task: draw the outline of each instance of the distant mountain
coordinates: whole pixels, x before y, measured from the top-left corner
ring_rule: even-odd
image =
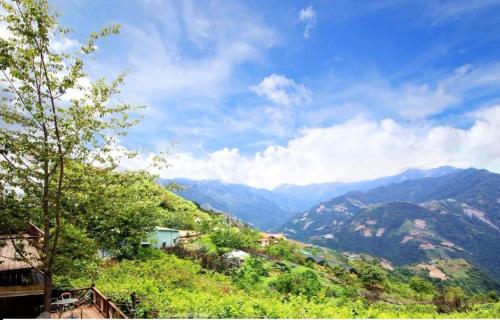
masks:
[[[184,187],[185,189],[175,192],[181,196],[197,203],[204,208],[232,214],[238,218],[263,230],[268,230],[281,225],[291,217],[295,213],[286,207],[286,199],[267,190],[254,188],[238,184],[230,184],[215,180],[206,180],[198,181],[186,179],[175,179],[173,180],[162,180],[161,182],[166,183],[175,182]]]
[[[271,230],[279,227],[296,214],[308,209],[319,202],[327,200],[353,190],[366,190],[379,186],[416,178],[441,176],[461,169],[450,167],[440,167],[435,169],[426,170],[410,169],[396,175],[373,180],[349,183],[324,183],[301,186],[295,185],[282,185],[272,190],[253,188],[245,185],[226,183],[216,180],[203,180],[199,181],[179,178],[159,181],[164,183],[176,182],[186,188],[176,193],[207,208],[233,214],[237,217],[263,230]]]
[[[306,210],[311,207],[320,202],[326,201],[351,191],[366,191],[380,186],[426,177],[437,177],[449,174],[461,170],[450,166],[444,166],[427,170],[414,168],[406,170],[399,174],[372,180],[346,183],[335,182],[325,183],[319,183],[304,185],[299,185],[283,184],[273,189],[273,193],[284,196],[287,199],[291,199],[300,205],[293,208],[297,211],[301,211]]]
[[[298,239],[340,250],[370,253],[388,259],[397,265],[440,259],[463,258],[484,270],[496,279],[500,279],[500,181],[500,175],[483,170],[467,169],[436,177],[409,180],[372,189],[366,192],[350,192],[344,195],[319,204],[296,216],[283,227],[287,234]]]

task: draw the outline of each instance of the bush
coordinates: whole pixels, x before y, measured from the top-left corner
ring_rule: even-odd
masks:
[[[459,287],[453,286],[451,287],[440,287],[434,299],[434,303],[438,312],[441,313],[462,312],[468,310],[468,302],[464,290]]]
[[[300,270],[294,269],[294,270],[287,272],[281,274],[276,280],[271,283],[271,286],[275,288],[279,292],[287,294],[289,293],[297,295],[303,295],[309,298],[317,295],[321,289],[321,285],[320,280],[317,274],[313,271],[309,269],[298,269]]]
[[[213,232],[210,236],[211,241],[219,248],[227,248],[240,249],[253,248],[257,246],[258,233],[252,229],[246,228],[239,229],[235,228],[223,228]]]
[[[495,291],[490,291],[487,293],[488,299],[492,302],[498,302],[499,300],[498,293]]]
[[[370,264],[366,264],[363,268],[360,269],[358,276],[362,283],[365,288],[372,292],[381,291],[383,290],[383,283],[385,280],[385,274],[378,268]]]
[[[233,273],[232,278],[234,283],[240,288],[247,290],[251,290],[257,282],[258,283],[261,279],[261,277],[268,275],[268,271],[265,267],[264,262],[259,258],[254,258],[250,257],[245,260],[243,265]]]
[[[280,240],[278,243],[267,246],[265,250],[267,254],[273,257],[293,262],[300,264],[304,264],[306,261],[305,256],[301,252],[300,254],[297,246],[285,240]]]
[[[208,223],[207,214],[199,210],[195,204],[180,197],[169,191],[161,197],[160,207],[162,208],[160,215],[160,224],[163,226],[177,229],[200,230],[202,225],[195,222],[196,218],[201,219],[201,223],[204,223],[203,227]]]
[[[140,247],[135,257],[137,260],[141,260],[158,259],[162,257],[162,253],[161,250],[153,247]]]
[[[410,284],[409,282],[410,288],[412,288],[415,292],[420,293],[430,293],[434,291],[434,287],[432,283],[422,278],[417,276],[414,276],[410,278]]]
[[[126,315],[137,317],[182,318],[236,317],[241,318],[425,318],[439,318],[435,306],[422,303],[399,302],[399,296],[388,296],[393,302],[380,302],[368,304],[356,295],[357,287],[331,284],[329,291],[322,289],[312,298],[308,298],[295,288],[295,283],[304,283],[296,280],[311,279],[300,275],[316,272],[303,267],[298,267],[284,273],[283,277],[288,277],[288,292],[299,293],[284,296],[276,291],[259,290],[255,287],[249,291],[240,290],[234,285],[234,281],[227,275],[202,269],[197,261],[182,259],[162,253],[159,259],[140,261],[123,260],[106,266],[95,281],[97,287],[125,311],[131,308],[131,293],[136,292],[137,303],[135,313]],[[444,316],[451,318],[497,318],[500,313],[500,303],[471,306],[467,313],[453,313]],[[71,287],[83,287],[91,284],[90,279],[74,280]],[[251,269],[259,270],[258,262],[254,264],[250,262]],[[266,279],[262,277],[259,283],[264,284]],[[306,287],[315,288],[315,284]],[[272,276],[276,275],[273,269]]]

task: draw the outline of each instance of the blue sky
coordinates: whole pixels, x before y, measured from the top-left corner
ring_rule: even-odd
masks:
[[[474,166],[500,171],[500,152],[495,145],[500,133],[500,1],[295,1],[123,1],[58,1],[53,2],[54,7],[63,14],[59,21],[75,30],[67,44],[82,42],[87,34],[111,23],[120,23],[123,27],[121,35],[101,42],[95,58],[88,66],[90,78],[111,77],[126,69],[130,74],[121,99],[147,106],[142,122],[122,142],[123,147],[142,150],[141,157],[124,165],[138,168],[155,154],[175,142],[171,160],[173,167],[160,174],[166,177],[182,176],[197,179],[218,179],[269,188],[282,183],[299,183],[360,180],[395,173],[407,167],[430,167],[447,164],[465,167]]]

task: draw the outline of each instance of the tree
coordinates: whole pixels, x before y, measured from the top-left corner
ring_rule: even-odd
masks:
[[[409,284],[410,286],[415,292],[420,293],[430,293],[434,291],[434,287],[432,283],[418,276],[414,276],[410,278],[410,282]]]
[[[160,206],[161,198],[167,191],[166,189],[155,182],[155,177],[145,171],[136,171],[118,172],[110,168],[98,168],[85,164],[72,162],[68,164],[66,196],[64,202],[65,221],[85,231],[89,238],[93,239],[99,244],[99,248],[114,256],[129,258],[136,254],[141,243],[147,236],[159,223],[163,210]]]
[[[305,295],[308,299],[316,295],[320,292],[321,288],[321,284],[320,279],[315,271],[308,269],[298,268],[293,270],[284,272],[275,280],[270,284],[280,292],[285,293],[290,293],[298,295]]]
[[[209,235],[213,244],[220,248],[226,248],[243,249],[252,248],[256,247],[259,234],[254,230],[250,228],[246,227],[240,229],[232,227],[218,229]]]
[[[118,26],[107,27],[97,33],[93,33],[77,54],[56,52],[51,45],[54,38],[68,36],[69,30],[58,25],[55,14],[51,12],[47,0],[0,0],[3,11],[0,20],[7,24],[9,36],[0,40],[0,67],[3,92],[0,103],[0,174],[4,190],[13,190],[28,210],[21,215],[8,214],[2,224],[10,229],[20,228],[24,222],[30,220],[41,225],[44,235],[41,245],[36,247],[39,253],[39,263],[32,265],[44,275],[45,310],[49,310],[53,276],[56,269],[57,257],[64,222],[63,215],[63,201],[66,191],[66,166],[69,161],[90,162],[105,168],[116,161],[111,152],[118,136],[125,134],[136,121],[129,118],[129,114],[134,108],[128,104],[119,102],[113,99],[124,79],[123,74],[109,84],[102,78],[87,86],[83,85],[88,79],[83,68],[85,56],[94,52],[96,39],[120,32]]]
[[[455,311],[462,312],[468,310],[468,303],[467,298],[463,289],[459,287],[455,286],[444,287],[442,286],[438,288],[438,289],[433,301],[439,313],[450,313]]]
[[[264,261],[260,258],[250,257],[245,260],[242,266],[234,271],[232,275],[233,281],[241,288],[247,290],[251,290],[257,282],[258,283],[261,279],[261,277],[268,275],[268,271],[264,264]]]
[[[358,276],[361,281],[366,289],[372,294],[367,297],[375,300],[379,299],[380,292],[383,291],[384,287],[383,284],[386,278],[384,273],[377,267],[371,264],[364,263],[362,268],[360,268]]]

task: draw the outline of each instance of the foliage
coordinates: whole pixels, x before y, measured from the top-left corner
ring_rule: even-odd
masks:
[[[194,203],[185,200],[169,191],[162,195],[160,206],[164,209],[161,214],[160,223],[161,226],[178,229],[197,230],[207,230],[206,224],[208,223],[208,215],[197,207]]]
[[[38,247],[41,264],[40,270],[44,276],[45,290],[45,307],[48,308],[53,274],[63,269],[64,265],[56,265],[60,261],[68,262],[72,260],[58,258],[66,221],[63,215],[63,203],[67,192],[66,169],[69,162],[74,161],[88,162],[93,161],[103,167],[115,163],[112,149],[120,135],[124,135],[135,122],[129,115],[135,108],[128,104],[119,102],[114,98],[124,80],[123,74],[108,83],[103,78],[84,86],[88,79],[84,70],[84,56],[96,50],[95,40],[119,32],[119,26],[109,27],[91,35],[88,42],[82,46],[80,53],[57,52],[51,44],[53,39],[66,37],[69,31],[57,24],[56,15],[52,13],[46,0],[16,0],[12,1],[1,1],[1,22],[7,26],[8,35],[0,40],[0,63],[2,95],[0,102],[0,170],[3,187],[17,192],[26,211],[25,221],[31,220],[43,227],[44,235],[42,245]],[[18,228],[19,216],[3,216],[4,223]]]
[[[247,227],[241,228],[229,227],[227,228],[220,228],[214,231],[210,234],[210,238],[213,244],[220,248],[227,248],[238,249],[253,248],[257,246],[257,241],[259,238],[259,234],[254,230]]]
[[[263,276],[267,276],[269,272],[265,265],[265,263],[262,258],[256,258],[250,257],[245,260],[242,266],[233,273],[232,277],[233,281],[238,287],[249,291],[254,288],[257,283],[261,280]]]
[[[282,239],[277,243],[268,245],[265,249],[266,254],[270,255],[270,256],[297,263],[301,264],[305,263],[305,256],[297,245],[291,242]]]
[[[430,293],[434,291],[434,287],[432,283],[422,278],[417,276],[414,276],[410,278],[410,282],[409,284],[410,286],[415,292],[420,293]]]
[[[116,264],[107,266],[100,274],[96,282],[97,287],[108,296],[124,310],[129,310],[131,303],[131,293],[135,292],[138,298],[136,313],[130,315],[138,317],[187,318],[349,318],[434,318],[438,317],[455,318],[497,318],[500,314],[500,303],[471,306],[470,310],[460,313],[454,312],[443,315],[438,314],[433,305],[410,302],[406,304],[397,304],[382,302],[368,304],[364,301],[350,296],[344,296],[341,287],[337,287],[338,295],[331,295],[327,298],[320,297],[322,291],[318,291],[318,296],[309,298],[303,295],[290,294],[285,300],[280,292],[274,290],[266,291],[250,287],[243,291],[234,284],[231,276],[205,270],[197,263],[161,253],[159,257],[138,261],[124,260]],[[73,280],[73,286],[80,287],[90,285],[90,279],[82,279]],[[301,267],[293,272],[300,273],[308,269]],[[267,276],[262,276],[261,281],[265,281]],[[269,277],[275,271],[269,270]]]
[[[316,296],[319,292],[321,288],[320,280],[316,272],[307,268],[296,268],[280,275],[276,280],[271,283],[271,286],[277,290],[282,293],[288,294],[289,293],[297,295],[303,295],[309,298]]]
[[[457,311],[460,312],[466,311],[469,308],[467,299],[463,289],[459,287],[453,286],[451,287],[440,287],[434,299],[434,303],[436,306],[437,312],[444,313],[449,313]]]
[[[381,268],[376,267],[372,264],[364,263],[366,264],[362,264],[358,274],[360,280],[365,288],[373,292],[375,291],[379,291],[383,290],[383,285],[386,278],[384,273],[379,269]]]
[[[81,228],[86,231],[90,238],[95,239],[101,249],[114,256],[123,257],[131,257],[135,255],[141,243],[159,222],[161,214],[160,198],[167,190],[155,183],[154,176],[144,171],[118,172],[114,170],[97,168],[77,163],[72,163],[68,167],[68,189],[64,203],[68,220],[72,221]]]

